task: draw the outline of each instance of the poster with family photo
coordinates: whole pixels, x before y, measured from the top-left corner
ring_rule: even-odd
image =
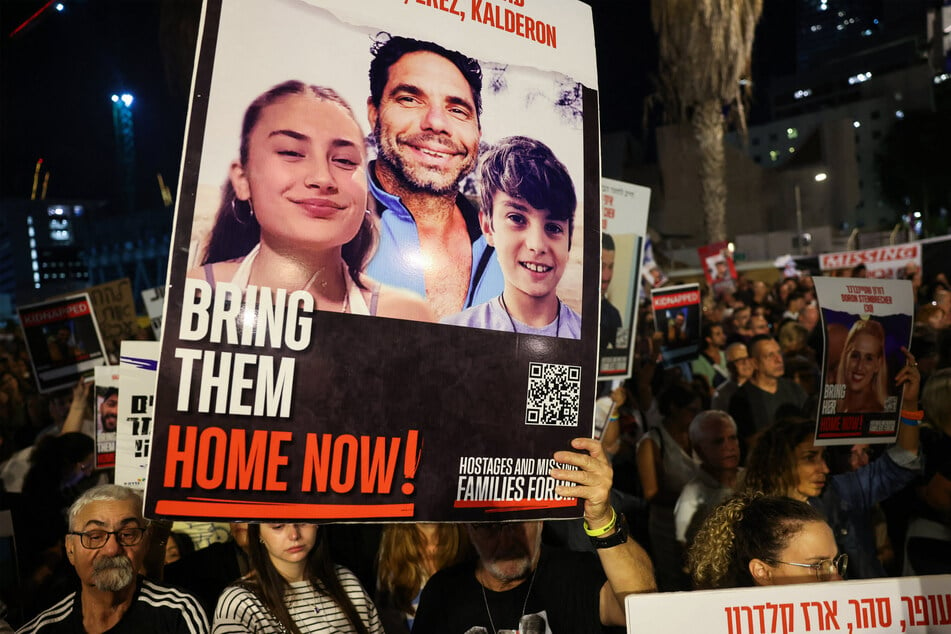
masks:
[[[638,307],[642,281],[640,272],[649,211],[650,189],[630,183],[604,178],[602,184],[601,228],[602,232],[601,257],[601,304],[599,350],[599,380],[626,379],[632,375],[634,349],[634,335],[637,327]]]
[[[88,294],[84,293],[17,307],[18,313],[38,389],[42,393],[49,393],[75,385],[81,377],[92,377],[93,368],[107,363],[104,343],[100,334],[94,311]]]
[[[698,284],[684,284],[652,290],[651,295],[652,310],[655,328],[662,335],[661,352],[664,365],[668,367],[697,358],[701,339],[701,296]]]
[[[817,420],[816,445],[893,443],[898,432],[903,389],[896,385],[895,376],[908,361],[901,349],[910,347],[914,310],[912,283],[907,280],[860,278],[835,278],[822,276],[814,278],[824,336],[822,361],[821,398]]]
[[[551,457],[574,437],[590,436],[597,371],[600,179],[596,73],[591,9],[577,0],[531,0],[517,5],[395,2],[387,0],[207,0],[204,7],[168,277],[146,503],[148,516],[175,519],[422,521],[569,517],[581,514],[576,500],[556,494]]]

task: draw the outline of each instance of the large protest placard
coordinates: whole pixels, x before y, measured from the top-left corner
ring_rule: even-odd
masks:
[[[651,290],[652,309],[655,329],[662,334],[661,355],[665,365],[669,366],[694,359],[698,356],[701,337],[701,296],[698,284],[686,284]]]
[[[914,309],[912,283],[907,280],[814,277],[824,336],[822,371],[822,397],[817,420],[816,444],[888,443],[894,440],[898,431],[902,389],[895,385],[895,376],[907,360],[900,348],[910,346]]]
[[[643,246],[647,228],[650,196],[650,188],[605,178],[602,182],[602,204],[601,227],[602,231],[601,306],[599,360],[599,378],[605,380],[631,377],[641,284],[640,268],[643,256]]]
[[[116,462],[116,437],[119,407],[119,366],[98,366],[94,369],[95,415],[95,453],[96,469],[113,468]]]
[[[555,495],[551,455],[577,436],[590,436],[597,369],[600,192],[595,61],[590,7],[573,0],[529,0],[516,5],[332,0],[209,0],[205,3],[169,271],[146,505],[150,517],[270,520],[495,520],[579,515],[578,501]],[[445,244],[432,237],[433,222],[446,233]],[[509,184],[535,182],[522,191]]]
[[[706,634],[781,634],[825,632],[841,632],[931,634],[951,632],[951,575],[767,586],[673,593],[633,594],[624,599],[629,634],[678,634],[700,630]]]
[[[144,490],[149,462],[158,360],[160,353],[160,343],[150,341],[123,341],[121,347],[119,370],[119,390],[116,469],[115,482],[124,486]]]
[[[83,293],[53,300],[18,307],[18,312],[39,392],[46,393],[74,385],[81,376],[91,376],[94,367],[106,364],[106,353],[88,294]]]

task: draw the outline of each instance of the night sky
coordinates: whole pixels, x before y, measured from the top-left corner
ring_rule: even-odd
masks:
[[[64,0],[64,12],[49,9],[28,27],[11,38],[10,33],[44,4],[45,0],[0,0],[0,94],[3,98],[0,125],[0,198],[22,198],[30,196],[35,161],[42,156],[51,174],[48,198],[110,199],[117,190],[117,175],[110,95],[127,90],[135,95],[134,112],[138,204],[147,208],[161,204],[155,173],[161,172],[174,193],[177,184],[191,67],[189,37],[195,36],[201,3],[195,0]],[[587,0],[593,9],[598,52],[602,129],[606,131],[629,130],[638,138],[643,138],[643,101],[651,91],[656,65],[656,41],[650,22],[648,0]],[[776,58],[791,57],[789,38],[761,38],[759,70],[768,70]],[[779,16],[778,22],[789,24],[788,16]],[[772,21],[768,11],[763,23]]]

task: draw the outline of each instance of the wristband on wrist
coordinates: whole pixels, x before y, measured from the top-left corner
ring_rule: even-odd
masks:
[[[586,534],[590,537],[600,537],[614,528],[617,521],[617,515],[612,506],[612,516],[610,521],[603,528],[591,530],[586,519],[582,524]]]
[[[908,426],[919,426],[921,421],[919,420],[906,418],[903,415],[900,419],[902,423]]]
[[[902,419],[907,419],[915,421],[919,421],[923,420],[924,416],[923,410],[917,410],[913,411],[907,410],[902,409],[900,414]]]

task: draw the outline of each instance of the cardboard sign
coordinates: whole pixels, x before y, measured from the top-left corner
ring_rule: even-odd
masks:
[[[698,630],[708,634],[784,634],[822,632],[841,632],[931,634],[951,632],[951,575],[930,576],[770,586],[702,591],[629,595],[625,600],[628,634],[679,634]]]
[[[205,5],[168,280],[146,506],[148,516],[176,519],[478,521],[579,515],[577,500],[557,496],[548,473],[554,451],[568,448],[571,437],[591,435],[597,359],[600,192],[595,61],[590,7],[573,0],[499,4],[409,3],[386,0],[208,0]],[[542,169],[555,179],[537,192],[574,190],[574,208],[565,196],[526,205],[496,193],[484,223],[464,195],[478,201],[477,154],[529,148],[547,157]],[[422,246],[412,212],[416,194],[401,199],[384,188],[396,182],[404,189],[453,203],[467,222],[454,227],[463,249],[450,257]],[[401,80],[380,90],[380,106],[373,104],[368,74],[375,49],[396,36],[437,42],[450,53],[422,52],[389,70]],[[363,269],[361,231],[367,222],[379,228],[379,247]],[[365,163],[363,139],[374,127],[385,162]],[[481,67],[481,110],[461,70]],[[241,156],[242,118],[254,103],[247,139],[246,156]],[[522,227],[546,243],[540,250],[519,242]],[[239,244],[241,226],[253,230],[250,245]],[[365,213],[368,186],[374,208]]]
[[[88,294],[84,293],[63,298],[17,307],[39,392],[46,393],[74,385],[80,377],[91,375],[93,368],[106,363],[105,348]]]
[[[643,258],[643,245],[647,228],[650,194],[648,188],[610,179],[602,179],[602,231],[606,236],[602,238],[601,313],[599,356],[599,378],[603,380],[629,378],[632,373],[635,338],[641,282],[640,266]]]
[[[907,280],[814,277],[824,336],[822,371],[822,396],[817,421],[816,444],[892,443],[897,435],[902,397],[901,389],[895,385],[895,376],[907,360],[900,348],[910,346],[914,311],[912,284]]]
[[[119,379],[118,366],[99,366],[94,369],[95,389],[95,436],[96,469],[113,468],[116,462],[116,435],[119,407]]]
[[[160,344],[152,341],[126,341],[122,343],[119,370],[119,419],[117,437],[117,451],[115,483],[144,491],[150,454],[155,391]]]
[[[701,296],[698,283],[652,289],[651,298],[655,329],[664,335],[661,351],[665,367],[691,360],[698,356],[701,337],[701,312],[700,308]]]

